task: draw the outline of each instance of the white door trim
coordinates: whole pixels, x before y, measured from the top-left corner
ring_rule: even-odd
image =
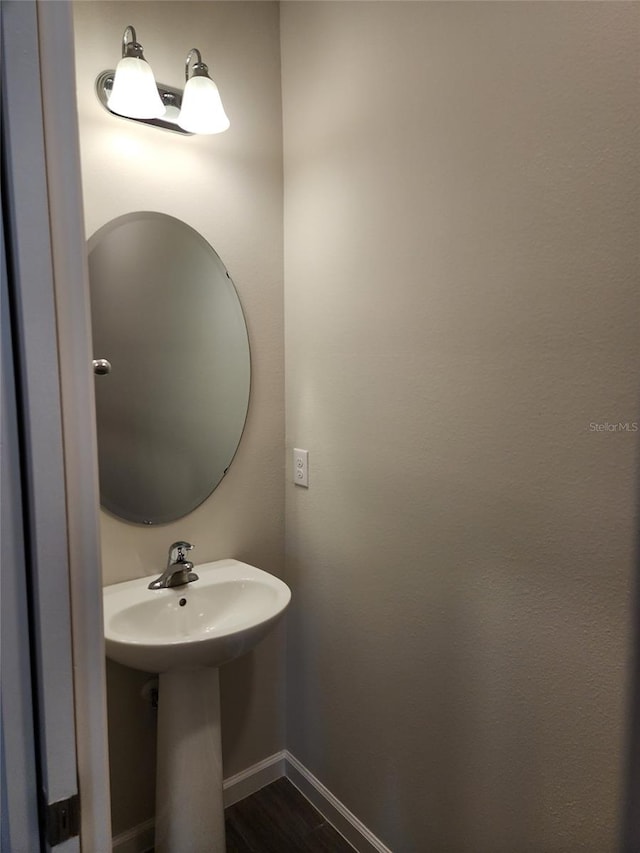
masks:
[[[97,450],[87,256],[82,196],[78,119],[77,115],[72,10],[71,3],[38,0],[39,45],[47,175],[57,322],[68,530],[77,753],[81,814],[81,845],[89,853],[109,852],[111,840],[105,659],[102,604]]]

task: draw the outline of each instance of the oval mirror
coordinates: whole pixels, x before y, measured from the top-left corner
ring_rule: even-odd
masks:
[[[101,505],[111,513],[132,522],[151,524],[170,522],[191,512],[211,494],[227,471],[238,446],[246,419],[250,386],[250,357],[247,329],[237,292],[219,256],[195,230],[173,217],[161,213],[141,212],[118,217],[97,231],[89,241],[89,269],[94,357],[109,362],[96,368],[95,384]]]

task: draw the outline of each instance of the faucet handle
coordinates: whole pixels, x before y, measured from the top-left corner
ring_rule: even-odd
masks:
[[[172,544],[169,549],[168,565],[179,563],[183,563],[187,561],[186,558],[188,552],[193,549],[193,545],[185,541],[177,541]]]

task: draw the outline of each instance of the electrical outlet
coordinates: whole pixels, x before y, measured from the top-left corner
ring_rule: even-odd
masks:
[[[293,479],[295,484],[303,487],[308,488],[309,484],[308,475],[308,451],[302,449],[294,448],[293,453]]]

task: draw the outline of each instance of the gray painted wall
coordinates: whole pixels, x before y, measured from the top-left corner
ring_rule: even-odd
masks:
[[[294,594],[289,630],[288,749],[397,853],[562,853],[614,851],[620,815],[631,611],[637,433],[590,431],[590,423],[640,422],[639,260],[637,43],[640,35],[640,6],[626,3],[289,3],[281,12],[285,170],[285,285],[287,445],[310,449],[310,490],[287,486],[287,572]]]

